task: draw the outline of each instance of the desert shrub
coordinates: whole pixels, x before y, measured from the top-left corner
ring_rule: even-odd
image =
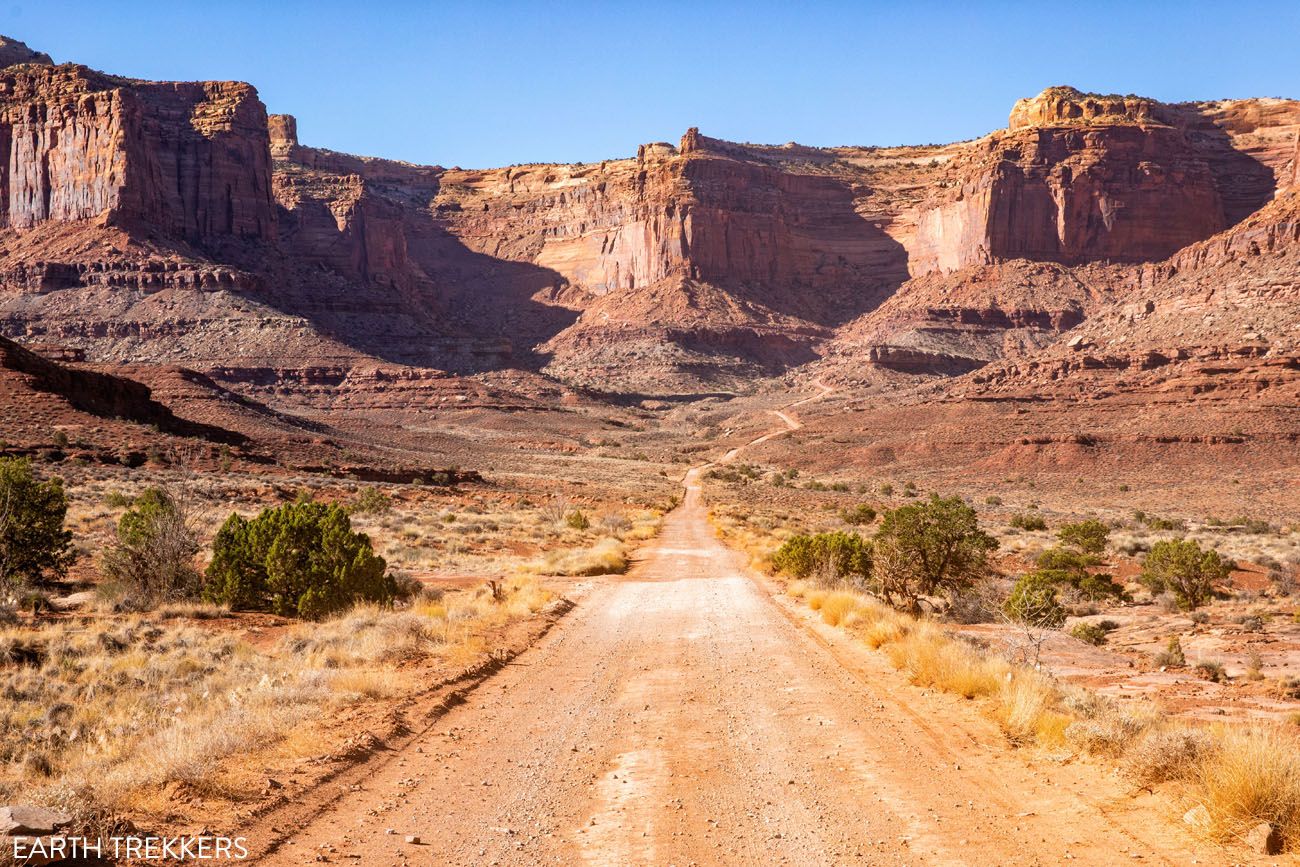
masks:
[[[1014,585],[1003,607],[1004,613],[1014,621],[1036,628],[1059,628],[1065,622],[1066,614],[1057,597],[1057,582],[1052,575],[1039,571],[1034,571],[1021,576]]]
[[[103,504],[111,508],[128,508],[132,503],[132,499],[124,493],[117,490],[107,492],[103,497]]]
[[[213,545],[213,557],[205,576],[204,595],[208,600],[238,609],[258,610],[317,619],[363,601],[386,603],[393,599],[397,587],[384,559],[374,554],[369,537],[353,531],[347,513],[336,504],[298,503],[267,509],[250,521],[233,513],[219,530]]]
[[[1146,787],[1173,780],[1184,780],[1194,776],[1199,765],[1213,754],[1216,745],[1214,739],[1205,732],[1194,729],[1174,728],[1150,731],[1123,755],[1124,773],[1139,785]]]
[[[1172,636],[1169,640],[1165,650],[1156,654],[1154,660],[1155,664],[1160,667],[1181,667],[1186,665],[1186,659],[1179,636]]]
[[[850,509],[841,510],[840,516],[843,521],[848,524],[858,526],[871,524],[875,521],[877,514],[876,510],[871,506],[864,503],[856,506]]]
[[[1300,752],[1296,751],[1293,736],[1277,727],[1261,727],[1251,728],[1230,728],[1224,731],[1219,745],[1201,762],[1197,776],[1202,798],[1212,820],[1212,833],[1224,839],[1239,835],[1258,823],[1267,822],[1278,830],[1285,842],[1292,845],[1300,838]]]
[[[1150,529],[1160,531],[1186,532],[1187,528],[1186,520],[1178,519],[1170,519],[1147,515],[1139,512],[1134,515],[1143,515],[1142,519]]]
[[[590,521],[584,513],[580,510],[575,509],[567,514],[565,518],[565,522],[568,527],[578,530],[587,530],[590,526]]]
[[[148,605],[197,597],[201,586],[201,575],[193,563],[199,548],[190,508],[184,498],[167,489],[154,487],[144,491],[121,517],[117,528],[115,544],[105,551],[102,564],[105,574],[123,584],[130,593]]]
[[[1241,619],[1241,625],[1244,631],[1255,632],[1263,631],[1265,626],[1265,622],[1263,618],[1257,615],[1251,615]]]
[[[1072,722],[1065,731],[1066,739],[1081,750],[1094,755],[1116,757],[1124,753],[1147,726],[1147,721],[1113,707],[1107,707],[1093,718]]]
[[[1036,560],[1039,571],[1051,574],[1058,583],[1067,584],[1077,590],[1088,599],[1096,601],[1110,597],[1123,598],[1123,589],[1112,581],[1108,575],[1091,573],[1089,569],[1100,564],[1100,559],[1094,555],[1061,547],[1052,547],[1042,551]]]
[[[1208,613],[1203,611],[1194,611],[1189,614],[1190,619],[1194,624],[1203,625],[1210,623],[1210,617]]]
[[[969,588],[989,571],[989,554],[997,548],[997,541],[979,527],[976,512],[958,497],[943,498],[933,494],[928,502],[906,506],[886,512],[875,538],[874,576],[881,594],[889,604],[915,609],[922,597],[944,594],[952,597]]]
[[[990,506],[998,506],[1002,505],[1003,501],[1001,497],[996,495],[990,495],[985,498],[984,503]]]
[[[1197,542],[1190,540],[1167,540],[1154,544],[1144,563],[1140,579],[1155,592],[1167,590],[1174,594],[1180,607],[1187,610],[1194,610],[1212,598],[1215,583],[1225,581],[1233,568],[1232,563],[1221,558],[1217,551],[1203,550]]]
[[[1033,515],[1026,513],[1019,513],[1011,517],[1009,522],[1009,526],[1016,529],[1031,531],[1039,531],[1047,529],[1047,525],[1044,519],[1038,515]]]
[[[861,584],[872,572],[872,544],[855,533],[832,532],[812,535],[803,534],[790,537],[771,557],[773,569],[796,578],[813,578],[826,585],[844,581]]]
[[[884,483],[879,486],[879,493],[883,496],[892,496],[895,490],[893,485],[889,483]]]
[[[1081,522],[1064,525],[1058,529],[1057,535],[1063,545],[1077,550],[1085,554],[1098,555],[1104,552],[1108,541],[1110,530],[1106,525],[1096,519],[1089,519]]]
[[[1220,683],[1225,682],[1228,678],[1225,670],[1222,664],[1216,661],[1205,660],[1197,663],[1194,668],[1197,675],[1206,680],[1216,683]]]
[[[28,459],[0,458],[0,593],[50,577],[62,577],[76,557],[71,544],[72,534],[64,528],[67,509],[67,499],[60,479],[39,481],[32,472]]]
[[[349,511],[355,514],[383,514],[389,512],[392,508],[392,499],[380,489],[375,487],[367,487],[360,494],[350,508]]]
[[[1070,635],[1075,638],[1093,645],[1098,646],[1105,644],[1107,639],[1107,632],[1101,625],[1088,622],[1080,622],[1071,628]]]

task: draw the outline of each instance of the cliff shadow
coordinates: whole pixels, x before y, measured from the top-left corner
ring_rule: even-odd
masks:
[[[697,160],[687,165],[685,172],[699,200],[692,208],[691,258],[698,278],[727,289],[742,300],[756,302],[778,314],[795,317],[826,327],[837,327],[877,308],[909,277],[907,249],[855,207],[871,190],[853,188],[843,179],[827,175],[794,174],[769,166],[731,161]],[[727,181],[739,177],[739,182],[723,183],[711,177],[724,161]]]
[[[459,374],[514,368],[538,370],[550,360],[535,348],[576,321],[580,312],[536,299],[556,296],[567,283],[558,272],[526,262],[504,259],[474,251],[420,209],[374,206],[345,227],[338,227],[324,200],[301,201],[292,212],[281,207],[281,240],[274,254],[277,291],[260,293],[262,300],[287,313],[303,316],[323,335],[358,351],[395,364],[433,367]],[[425,192],[431,202],[436,186]]]
[[[1215,186],[1223,206],[1226,228],[1231,227],[1261,208],[1274,198],[1277,187],[1277,179],[1272,168],[1249,154],[1234,147],[1231,136],[1207,116],[1192,112],[1197,121],[1191,125],[1179,123],[1189,144],[1206,159]]]

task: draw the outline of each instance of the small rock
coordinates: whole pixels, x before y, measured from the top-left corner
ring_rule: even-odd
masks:
[[[31,835],[36,836],[52,834],[58,829],[71,823],[73,818],[66,813],[33,806],[12,805],[0,807],[0,833],[15,836]]]
[[[1184,823],[1194,827],[1205,828],[1211,823],[1211,817],[1207,808],[1203,804],[1199,804],[1185,812],[1183,819]]]
[[[419,845],[421,842],[421,838],[417,835],[407,835],[405,839],[406,843],[414,845]]]
[[[1275,855],[1280,853],[1282,849],[1282,839],[1276,828],[1265,822],[1255,826],[1244,835],[1243,842],[1251,851],[1267,855]]]

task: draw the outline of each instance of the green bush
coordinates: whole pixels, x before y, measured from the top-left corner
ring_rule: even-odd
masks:
[[[1057,582],[1052,575],[1039,571],[1034,571],[1021,576],[1015,583],[1003,607],[1004,613],[1014,621],[1038,628],[1059,628],[1065,622],[1066,614],[1057,597]]]
[[[1100,646],[1106,643],[1107,637],[1107,630],[1101,625],[1088,622],[1080,622],[1071,628],[1070,635],[1075,638],[1096,646]]]
[[[146,604],[197,597],[201,587],[201,575],[193,563],[199,547],[187,506],[176,494],[160,488],[149,488],[141,494],[119,520],[116,543],[104,553],[103,568],[108,576],[125,584],[128,590]]]
[[[1039,531],[1048,529],[1045,521],[1041,516],[1024,513],[1013,515],[1008,524],[1013,528],[1029,531]]]
[[[796,535],[787,540],[772,556],[772,566],[778,571],[796,578],[813,578],[821,583],[832,584],[844,581],[861,584],[871,573],[872,561],[872,544],[855,533],[833,532],[813,535]]]
[[[941,498],[935,493],[927,502],[909,505],[886,512],[875,537],[874,575],[880,593],[889,604],[916,610],[921,598],[943,594],[953,596],[968,588],[989,571],[988,557],[997,547],[997,541],[979,528],[976,512],[958,497]]]
[[[1215,551],[1202,549],[1197,542],[1190,540],[1167,540],[1155,543],[1143,564],[1141,579],[1153,592],[1170,591],[1184,610],[1194,610],[1208,601],[1214,596],[1214,584],[1228,579],[1234,564],[1224,559]]]
[[[1035,560],[1039,571],[1051,574],[1058,583],[1070,585],[1087,598],[1094,601],[1110,598],[1124,598],[1124,590],[1112,581],[1109,575],[1090,573],[1089,568],[1101,565],[1101,560],[1096,556],[1060,547],[1044,549]]]
[[[375,487],[367,487],[359,495],[349,511],[355,514],[383,514],[389,512],[392,508],[392,499],[380,489]]]
[[[578,510],[574,510],[566,514],[565,521],[568,527],[578,530],[587,530],[590,526],[590,521],[582,511]]]
[[[76,556],[71,544],[72,534],[64,528],[67,509],[67,499],[60,479],[41,482],[32,473],[30,462],[26,459],[0,458],[0,592],[14,590],[24,585],[38,582],[49,577],[63,577]]]
[[[289,504],[266,510],[250,521],[233,513],[219,530],[213,544],[213,558],[205,574],[204,595],[207,600],[237,609],[269,611],[283,615],[317,619],[345,609],[360,601],[386,603],[392,600],[397,588],[384,560],[374,553],[368,536],[352,531],[349,517],[339,505],[309,502]]]
[[[1057,534],[1062,544],[1086,554],[1099,555],[1104,552],[1108,541],[1110,530],[1106,525],[1094,518],[1080,522],[1067,524],[1060,527]]]
[[[875,521],[877,514],[876,510],[871,506],[867,504],[860,504],[850,509],[845,509],[840,511],[840,516],[843,521],[848,524],[858,526],[871,524]]]

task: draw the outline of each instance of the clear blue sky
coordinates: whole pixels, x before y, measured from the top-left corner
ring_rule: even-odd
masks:
[[[1249,96],[1300,96],[1300,2],[1203,2],[990,3],[904,2],[733,2],[658,0],[550,3],[474,2],[294,2],[290,0],[128,3],[105,0],[0,0],[0,31],[65,61],[148,79],[241,79],[256,84],[270,111],[296,114],[303,144],[432,164],[480,167],[532,161],[590,161],[633,154],[639,142],[676,139],[692,124],[708,135],[757,142],[826,145],[942,142],[975,137],[1004,124],[1013,100],[1058,83],[1104,92],[1139,93],[1168,101]]]

